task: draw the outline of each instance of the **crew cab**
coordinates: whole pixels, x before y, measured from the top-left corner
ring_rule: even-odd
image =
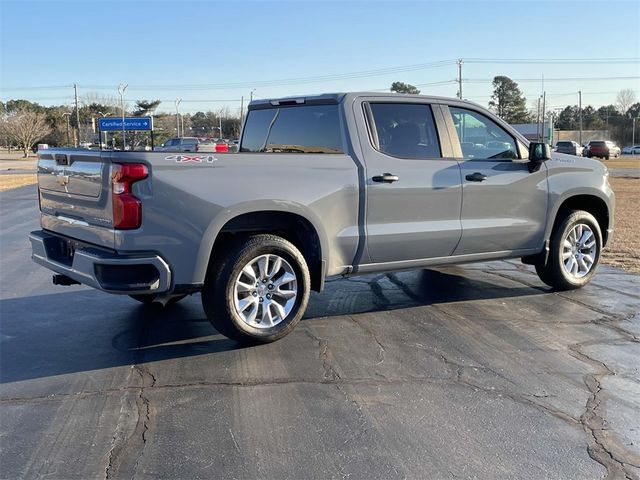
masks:
[[[170,303],[200,291],[205,313],[219,332],[238,341],[270,342],[292,331],[303,315],[312,289],[321,292],[326,278],[516,257],[534,266],[542,281],[559,291],[581,287],[593,278],[603,248],[612,238],[615,204],[606,167],[599,161],[551,152],[547,144],[531,143],[501,119],[477,104],[450,98],[365,92],[253,101],[249,107],[237,153],[87,151],[70,149],[49,149],[39,153],[38,178],[42,229],[31,233],[33,260],[55,272],[55,284],[82,283],[107,292],[128,295],[142,302]]]

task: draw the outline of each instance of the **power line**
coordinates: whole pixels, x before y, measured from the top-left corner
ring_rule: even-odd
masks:
[[[565,77],[549,78],[545,77],[544,82],[584,81],[602,81],[625,80],[629,80],[640,79],[640,76],[620,76],[616,77],[610,76],[612,77]],[[486,78],[482,79],[479,78],[475,79],[462,79],[467,83],[490,83],[495,80],[492,78]],[[541,78],[520,78],[522,79],[512,78],[513,81],[523,83],[535,82],[537,83],[541,82]]]
[[[448,59],[439,61],[358,71],[302,77],[294,77],[277,79],[222,83],[200,84],[130,85],[129,90],[142,90],[185,89],[198,90],[282,86],[372,77],[444,67],[457,64],[461,59]],[[640,63],[640,58],[631,57],[623,58],[598,58],[530,59],[519,58],[511,59],[487,58],[464,58],[466,63],[487,64],[635,64]],[[3,87],[1,91],[53,90],[70,88],[74,85],[55,85],[16,87]],[[115,85],[98,85],[88,84],[81,87],[98,90],[115,89]],[[538,77],[530,81],[540,81]],[[628,77],[634,79],[639,77]]]
[[[621,64],[640,63],[640,58],[634,57],[625,57],[621,58],[575,58],[553,59],[533,59],[517,58],[509,59],[487,58],[465,58],[464,61],[469,63],[484,64],[568,64]]]
[[[454,64],[456,60],[443,60],[441,61],[369,70],[325,75],[305,77],[284,78],[280,79],[207,84],[188,84],[144,85],[131,86],[130,88],[138,90],[145,89],[161,90],[168,89],[199,90],[206,90],[242,88],[280,86],[314,83],[380,76],[441,67]],[[101,89],[108,88],[112,88],[112,86],[99,85],[85,85],[86,88]]]

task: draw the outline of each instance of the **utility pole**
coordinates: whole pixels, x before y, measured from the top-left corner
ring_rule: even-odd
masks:
[[[252,102],[253,98],[253,93],[254,93],[256,89],[252,89],[250,92],[250,102]]]
[[[77,139],[74,139],[74,145],[77,149],[80,139],[80,130],[79,109],[78,100],[77,85],[78,84],[74,83],[75,108],[75,112],[77,127]]]
[[[70,121],[69,121],[71,114],[71,112],[66,112],[61,115],[64,117],[66,117],[67,121],[66,123],[67,131],[67,145],[70,145]]]
[[[582,96],[581,91],[578,92],[579,96],[579,142],[581,146],[583,145],[582,140],[583,122],[582,101]]]
[[[632,122],[632,152],[635,152],[635,127],[636,119],[639,117],[633,117]]]
[[[458,82],[459,88],[458,95],[459,99],[463,99],[462,86],[462,72],[463,58],[462,60],[461,58],[457,60],[458,70]]]
[[[542,111],[542,141],[544,144],[545,140],[545,117],[546,97],[546,92],[543,92]]]
[[[126,150],[126,145],[125,122],[125,110],[124,97],[124,93],[128,85],[121,83],[118,87],[118,92],[120,96],[122,112],[122,126],[123,146],[123,150]]]
[[[179,110],[179,103],[180,105],[182,98],[181,100],[180,98],[175,100],[176,118],[177,132],[177,136],[181,138],[180,131]]]
[[[540,132],[540,112],[541,108],[540,102],[541,98],[539,97],[538,96],[537,111],[537,122],[536,120],[537,128],[537,134],[538,140],[539,142],[541,137]]]
[[[244,115],[244,107],[243,96],[241,96],[241,106],[240,110],[241,116],[241,122],[240,127],[241,129],[243,125]]]
[[[219,131],[220,139],[221,141],[223,137],[222,132],[222,114],[220,114],[219,119]]]

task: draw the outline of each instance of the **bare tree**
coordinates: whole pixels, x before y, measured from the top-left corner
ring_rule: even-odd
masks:
[[[19,144],[23,151],[25,159],[28,155],[28,150],[41,138],[51,133],[51,129],[47,123],[45,114],[27,111],[17,111],[4,118],[0,124],[0,129],[5,136],[11,141]]]
[[[631,106],[635,103],[635,92],[631,89],[623,89],[618,92],[616,99],[616,103],[618,107],[621,114],[625,115],[628,111]]]

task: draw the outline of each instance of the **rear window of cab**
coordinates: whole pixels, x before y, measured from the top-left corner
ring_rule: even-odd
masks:
[[[245,124],[239,152],[258,153],[290,153],[321,154],[340,154],[344,152],[339,114],[338,105],[309,105],[250,110]]]

